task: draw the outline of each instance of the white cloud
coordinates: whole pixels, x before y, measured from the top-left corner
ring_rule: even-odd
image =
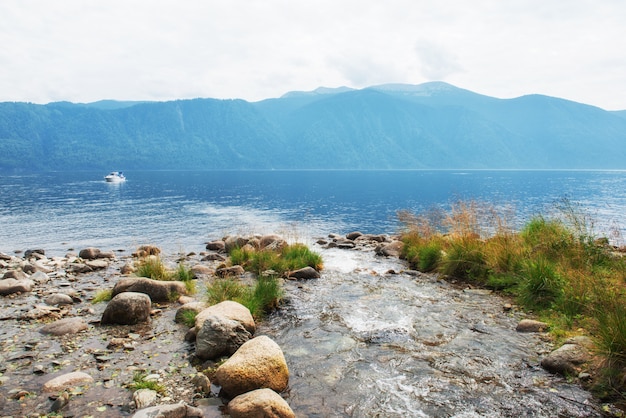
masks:
[[[10,100],[44,102],[55,100],[92,101],[104,98],[144,100],[161,100],[190,97],[244,98],[250,100],[279,96],[287,91],[346,85],[356,88],[388,82],[421,83],[439,78],[470,90],[499,97],[512,97],[530,93],[543,93],[615,109],[626,109],[626,54],[622,45],[626,35],[626,2],[619,0],[572,0],[565,2],[538,0],[389,0],[385,2],[370,0],[323,0],[311,1],[267,0],[260,2],[237,0],[109,0],[95,3],[82,0],[1,0],[0,13],[0,101]]]

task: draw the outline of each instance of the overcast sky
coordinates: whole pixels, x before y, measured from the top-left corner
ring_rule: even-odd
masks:
[[[193,0],[0,0],[0,101],[26,101],[42,103],[64,100],[86,103],[102,99],[135,100],[164,100],[199,97],[240,98],[252,101],[279,96],[291,90],[312,90],[320,86],[361,88],[377,84],[443,81],[483,94],[504,98],[539,93],[595,105],[609,110],[626,109],[626,0],[613,0]]]

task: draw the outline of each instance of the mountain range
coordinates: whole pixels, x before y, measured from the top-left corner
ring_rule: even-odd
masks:
[[[0,102],[0,171],[7,172],[75,170],[192,169],[596,169],[626,169],[626,111],[608,111],[592,106],[545,95],[528,95],[511,99],[500,99],[479,94],[441,82],[432,82],[418,85],[388,84],[361,89],[339,88],[321,88],[308,92],[290,92],[279,98],[253,102],[238,100],[197,99],[160,102],[125,102],[106,100],[87,104],[58,102],[42,105],[18,102]]]

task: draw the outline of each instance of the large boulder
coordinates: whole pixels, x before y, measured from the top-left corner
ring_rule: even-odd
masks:
[[[8,295],[18,293],[26,293],[32,291],[34,284],[33,280],[27,279],[21,279],[17,280],[13,278],[8,278],[6,279],[0,280],[0,295]]]
[[[69,334],[74,334],[87,329],[88,325],[83,318],[76,317],[69,318],[64,318],[46,325],[40,329],[40,333],[45,334],[53,335],[57,336]]]
[[[250,340],[251,335],[243,326],[240,322],[228,318],[224,316],[211,315],[205,317],[201,327],[197,328],[196,343],[196,356],[201,359],[215,359],[224,355],[230,355],[236,352],[246,341]]]
[[[259,389],[237,396],[228,403],[228,412],[231,418],[264,418],[268,417],[277,418],[295,418],[294,412],[283,398],[271,389]]]
[[[124,292],[132,292],[143,293],[149,296],[152,301],[157,302],[167,302],[181,295],[186,295],[188,292],[184,283],[179,281],[167,281],[155,280],[142,277],[126,277],[119,280],[114,287],[112,293],[112,297]]]
[[[195,320],[195,325],[198,330],[201,328],[203,323],[208,316],[222,316],[241,323],[248,332],[253,335],[256,330],[256,324],[248,308],[237,302],[227,300],[211,306],[200,311]]]
[[[216,370],[215,377],[224,392],[232,397],[257,389],[268,388],[280,393],[286,389],[289,381],[289,371],[282,351],[278,345],[267,336],[258,336],[243,344],[233,355]]]
[[[132,325],[149,321],[151,309],[151,301],[149,296],[144,293],[130,292],[124,292],[113,297],[106,307],[100,322],[103,324],[109,324]]]
[[[224,241],[220,240],[215,240],[217,241],[212,241],[207,243],[206,245],[206,249],[212,251],[221,252],[225,252],[225,245]]]

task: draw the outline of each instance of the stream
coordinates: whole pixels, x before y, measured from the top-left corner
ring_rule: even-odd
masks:
[[[400,260],[375,256],[372,251],[321,249],[325,265],[321,279],[307,281],[290,281],[285,284],[288,302],[283,309],[261,325],[258,334],[267,334],[277,342],[284,351],[291,373],[287,400],[298,417],[576,417],[601,416],[600,409],[587,392],[562,378],[549,374],[539,366],[540,358],[552,348],[539,334],[524,334],[514,331],[523,314],[515,309],[507,312],[502,308],[508,301],[483,290],[464,288],[439,279],[435,276],[405,271],[406,267]]]

